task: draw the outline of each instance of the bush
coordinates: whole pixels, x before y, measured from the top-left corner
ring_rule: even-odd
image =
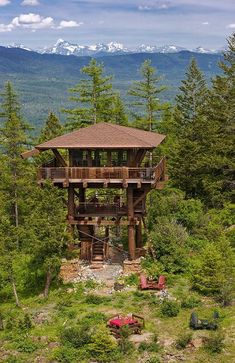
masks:
[[[146,363],[161,363],[161,362],[160,358],[156,356],[152,356],[151,358],[147,359]]]
[[[71,347],[65,346],[67,347],[61,347],[57,349],[53,355],[52,359],[57,359],[55,360],[61,363],[77,363],[79,360],[79,353],[77,349]]]
[[[18,328],[21,330],[28,330],[32,328],[32,322],[31,318],[29,314],[25,314],[23,319],[21,320],[19,320],[18,324]]]
[[[92,337],[92,341],[91,342],[87,347],[88,350],[92,357],[98,362],[102,363],[109,362],[113,362],[117,360],[118,358],[118,346],[116,340],[111,336],[109,331],[105,327],[101,327]]]
[[[124,279],[124,283],[127,285],[133,286],[137,286],[139,283],[139,278],[137,274],[133,273],[134,274],[131,274],[125,277]]]
[[[104,304],[110,302],[110,298],[109,297],[101,296],[93,294],[88,294],[85,299],[85,302],[88,304],[92,304],[97,305]]]
[[[161,305],[160,311],[163,316],[170,317],[176,317],[178,314],[180,310],[179,304],[177,302],[168,300],[164,300],[162,304]]]
[[[159,223],[155,225],[154,229],[150,232],[151,248],[152,255],[157,259],[160,264],[164,266],[165,271],[169,273],[176,273],[185,272],[187,265],[187,254],[185,242],[186,242],[188,235],[184,227],[176,222],[175,220],[169,219],[163,216],[159,221]]]
[[[181,308],[187,309],[191,309],[197,307],[201,304],[201,302],[200,298],[199,298],[195,296],[191,296],[187,297],[184,297],[181,302]]]
[[[16,347],[17,351],[27,353],[33,353],[36,349],[37,351],[38,347],[35,343],[28,339],[23,339],[25,340],[21,340],[16,343]]]
[[[90,330],[87,324],[83,324],[85,325],[76,325],[64,328],[63,329],[61,333],[61,339],[62,343],[66,343],[70,345],[75,348],[79,348],[91,342],[91,335]]]
[[[221,353],[224,347],[224,335],[220,332],[215,332],[211,334],[211,335],[207,340],[205,344],[205,349],[211,353]]]
[[[140,353],[141,352],[145,351],[149,352],[153,352],[154,353],[159,352],[159,350],[160,348],[158,343],[156,342],[141,342],[138,349]]]
[[[120,335],[119,345],[122,353],[127,353],[134,349],[133,343],[129,341],[129,337],[131,333],[131,332],[128,326],[124,326],[121,328]]]
[[[178,349],[182,349],[186,348],[186,347],[191,340],[192,338],[192,333],[186,332],[185,332],[181,334],[176,341],[176,348]]]

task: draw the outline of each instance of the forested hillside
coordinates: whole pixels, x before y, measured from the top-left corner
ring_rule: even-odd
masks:
[[[22,111],[26,118],[33,124],[40,127],[49,111],[53,111],[60,114],[61,119],[65,120],[64,114],[60,112],[61,108],[69,107],[68,94],[67,90],[81,79],[80,69],[90,61],[91,57],[82,57],[41,54],[20,49],[0,47],[0,84],[3,85],[8,80],[13,82],[17,90],[20,94],[20,98],[22,103]],[[130,102],[126,93],[132,81],[140,78],[139,68],[145,59],[151,59],[153,67],[156,67],[163,78],[162,82],[168,86],[167,90],[162,96],[164,100],[173,100],[177,92],[177,88],[184,75],[185,70],[191,58],[195,57],[208,82],[211,77],[219,72],[218,62],[221,57],[221,54],[200,54],[187,51],[183,51],[175,54],[132,54],[100,57],[98,61],[104,64],[106,74],[114,76],[113,83],[115,88],[120,91],[127,104]]]
[[[235,233],[234,177],[235,57],[235,33],[228,40],[228,48],[217,69],[218,56],[197,55],[192,59],[192,53],[146,56],[142,54],[95,59],[42,55],[11,49],[1,49],[2,82],[10,78],[1,89],[0,112],[0,361],[7,363],[57,362],[68,363],[132,363],[159,363],[172,362],[203,363],[232,363],[235,355],[235,299]],[[67,223],[66,185],[58,189],[48,179],[41,188],[36,179],[38,165],[51,163],[52,155],[49,150],[23,160],[20,153],[55,137],[100,122],[107,122],[167,135],[165,142],[149,153],[147,162],[155,166],[162,157],[166,155],[168,180],[162,190],[151,189],[147,202],[147,213],[143,224],[144,256],[138,260],[140,269],[148,278],[157,280],[162,275],[166,277],[167,287],[164,291],[142,291],[139,287],[140,282],[138,273],[124,274],[120,264],[111,276],[104,273],[96,274],[89,269],[88,263],[81,263],[80,274],[71,282],[62,281],[60,271],[63,263],[79,264],[79,250],[71,247],[79,245],[79,235],[72,232]],[[145,325],[141,334],[132,335],[130,328],[120,327],[118,339],[113,336],[107,326],[108,319],[117,314],[126,315],[132,313],[145,317]],[[127,256],[127,231],[123,228],[118,234],[116,226],[110,229],[110,243]],[[104,185],[104,189],[89,191],[89,198],[95,200],[95,206],[106,197],[113,201],[113,191]],[[36,137],[30,123],[24,117],[25,112],[32,117],[33,124],[38,126],[44,118],[44,123]],[[171,81],[174,86],[175,99],[167,94],[167,86]],[[65,102],[66,96],[60,97],[69,85],[70,104]],[[199,318],[195,324],[188,324],[193,311]],[[58,118],[60,107],[64,107],[65,123]],[[48,97],[52,103],[54,113],[48,113]],[[123,92],[128,89],[128,106]],[[112,80],[111,74],[116,75],[116,82]],[[108,271],[113,265],[107,261]]]

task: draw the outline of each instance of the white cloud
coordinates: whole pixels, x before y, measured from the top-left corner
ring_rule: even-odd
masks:
[[[232,24],[228,24],[227,27],[227,28],[234,29],[235,29],[235,23],[230,23]]]
[[[12,19],[12,21],[8,24],[0,24],[0,33],[13,31],[12,30],[21,28],[24,29],[30,29],[31,31],[35,31],[39,29],[54,29],[73,28],[81,26],[83,23],[81,22],[77,22],[73,20],[64,20],[60,21],[59,25],[56,25],[54,19],[51,17],[44,17],[38,14],[33,13],[30,13],[26,14],[21,14],[18,16]]]
[[[37,0],[24,0],[21,4],[21,5],[26,6],[36,6],[40,5],[39,1]]]
[[[72,28],[81,26],[83,23],[81,22],[77,23],[76,21],[70,20],[71,21],[62,20],[59,25],[58,27],[59,29],[66,28]]]
[[[209,22],[205,21],[207,22],[202,22],[202,25],[209,25]]]
[[[9,0],[8,0],[0,0],[0,6],[5,6],[11,3],[10,2]]]
[[[31,29],[35,29],[52,28],[54,27],[54,19],[51,17],[43,17],[38,14],[31,13],[27,14],[22,14],[14,18],[11,23],[14,27],[19,27]]]
[[[143,11],[160,10],[164,10],[169,8],[170,6],[170,2],[163,2],[157,1],[155,2],[138,5],[138,10]]]
[[[2,24],[0,24],[0,33],[7,32],[9,32],[13,30],[14,26],[11,24],[6,24],[8,25]]]

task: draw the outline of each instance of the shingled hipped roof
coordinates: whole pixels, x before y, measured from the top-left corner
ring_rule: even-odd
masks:
[[[154,132],[150,132],[130,127],[126,127],[103,122],[84,128],[80,129],[64,135],[55,138],[36,146],[36,149],[43,150],[54,148],[61,148],[66,149],[81,148],[85,149],[90,148],[103,149],[136,148],[153,149],[159,145],[164,140],[165,136]]]

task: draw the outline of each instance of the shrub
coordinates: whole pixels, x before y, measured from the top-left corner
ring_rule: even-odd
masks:
[[[171,273],[177,273],[184,272],[187,266],[187,258],[186,247],[185,243],[187,239],[188,235],[184,227],[176,222],[175,220],[169,219],[163,216],[159,221],[159,222],[150,233],[151,247],[151,251],[154,257],[163,265],[166,272]]]
[[[192,273],[191,278],[193,287],[202,293],[214,296],[220,300],[224,305],[228,305],[231,301],[233,296],[233,286],[235,278],[234,269],[234,252],[227,240],[223,238],[214,243],[208,243],[197,258],[192,265]]]
[[[182,349],[186,348],[186,347],[191,340],[192,338],[192,333],[188,332],[185,332],[181,334],[176,341],[176,348],[178,349]]]
[[[36,349],[37,351],[38,347],[35,343],[28,339],[23,339],[25,340],[21,340],[16,343],[16,347],[17,351],[27,353],[33,353]]]
[[[141,342],[138,349],[140,353],[141,352],[145,351],[149,352],[153,352],[154,353],[159,352],[159,350],[160,348],[158,343],[156,342]]]
[[[149,359],[147,359],[146,363],[161,363],[161,362],[160,358],[156,356],[154,356],[150,357]]]
[[[28,330],[32,328],[32,322],[31,318],[29,314],[25,314],[23,319],[21,320],[19,320],[18,324],[18,328],[21,330]]]
[[[220,332],[213,332],[209,338],[207,340],[205,344],[205,349],[211,353],[221,353],[224,347],[224,335]]]
[[[89,327],[85,324],[83,325],[76,325],[68,327],[63,328],[61,332],[61,339],[63,343],[67,343],[73,347],[75,348],[79,348],[91,342],[91,335]]]
[[[131,274],[125,277],[124,280],[125,284],[132,286],[137,286],[139,283],[139,278],[137,274],[133,273],[134,274]]]
[[[57,359],[55,360],[61,363],[77,363],[79,360],[79,353],[77,349],[71,347],[65,346],[67,347],[61,347],[56,350],[53,354],[52,360],[53,359]]]
[[[109,297],[101,296],[93,294],[88,294],[85,299],[85,302],[88,304],[93,304],[95,305],[104,304],[108,302],[110,302],[110,298]]]
[[[199,298],[195,296],[191,296],[187,297],[184,297],[181,302],[181,308],[187,309],[191,309],[197,307],[201,304],[201,302],[200,298]]]
[[[164,300],[161,306],[160,310],[162,315],[168,317],[173,317],[177,316],[180,310],[179,304],[177,302],[168,300]]]
[[[101,327],[92,337],[92,341],[91,342],[87,347],[88,350],[92,357],[98,362],[104,363],[107,362],[113,362],[117,360],[118,358],[118,347],[117,343],[114,338],[110,335],[109,331],[105,327]]]
[[[121,328],[120,335],[119,345],[122,353],[126,353],[130,352],[133,348],[133,343],[129,341],[129,337],[131,333],[131,332],[128,326],[124,326]]]

